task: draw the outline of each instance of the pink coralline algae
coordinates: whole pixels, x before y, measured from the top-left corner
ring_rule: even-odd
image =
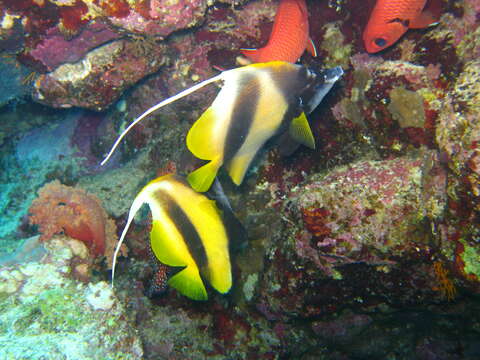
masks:
[[[23,60],[32,62],[34,67],[38,64],[37,70],[53,71],[60,65],[64,63],[73,63],[78,61],[91,50],[103,44],[120,37],[120,35],[111,30],[108,26],[99,22],[95,22],[88,25],[72,38],[67,39],[56,27],[52,28],[47,31],[46,35],[32,50],[25,54]]]
[[[429,204],[441,209],[446,203],[438,203],[432,204],[423,202],[422,192],[426,168],[423,159],[398,158],[393,160],[361,162],[334,171],[321,179],[312,181],[292,195],[304,224],[305,230],[297,235],[297,243],[296,247],[298,255],[312,260],[330,276],[332,272],[332,266],[360,262],[371,264],[387,264],[394,261],[395,256],[399,256],[417,246],[422,246],[423,239],[419,236],[424,226],[422,220],[425,215],[434,213],[440,216],[438,208],[435,212],[425,207]],[[445,199],[445,181],[444,186],[436,189],[440,194],[435,194],[436,199]]]
[[[113,25],[117,26],[131,33],[152,36],[165,37],[175,31],[199,25],[202,21],[206,11],[208,2],[205,0],[181,1],[159,0],[143,0],[138,2],[134,10],[124,17],[114,17],[110,19]]]
[[[141,39],[137,41],[119,40],[109,43],[89,52],[85,58],[73,64],[63,64],[50,73],[39,76],[35,82],[33,95],[35,100],[56,107],[70,107],[75,106],[99,111],[103,110],[120,97],[124,90],[146,76],[158,70],[164,63],[165,59],[163,55],[164,47]]]

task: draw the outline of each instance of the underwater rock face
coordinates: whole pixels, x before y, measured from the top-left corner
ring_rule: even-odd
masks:
[[[92,22],[84,27],[79,33],[72,38],[66,38],[56,27],[49,29],[42,40],[34,48],[27,52],[23,53],[22,60],[28,63],[39,72],[50,72],[56,69],[60,65],[66,63],[74,63],[78,61],[91,50],[97,47],[120,37],[121,35],[113,31],[106,25],[100,22]]]
[[[139,1],[137,7],[128,12],[127,16],[111,17],[112,24],[134,34],[138,34],[150,36],[165,37],[178,30],[187,29],[200,24],[203,18],[209,2],[206,0],[189,0],[191,1],[179,0],[174,1],[168,0],[152,0],[148,1]]]
[[[343,65],[345,75],[317,110],[308,117],[318,146],[315,151],[301,149],[288,158],[266,149],[240,189],[225,181],[227,194],[251,238],[246,248],[232,253],[234,284],[230,295],[213,294],[207,303],[193,303],[168,287],[159,299],[144,296],[154,272],[146,262],[148,247],[148,220],[140,219],[127,237],[131,257],[119,260],[115,288],[100,280],[86,285],[73,279],[92,282],[92,266],[79,249],[74,261],[58,262],[66,272],[52,278],[50,260],[18,253],[19,269],[40,268],[46,280],[32,274],[28,291],[38,296],[21,304],[24,273],[2,263],[0,306],[0,350],[13,351],[13,343],[28,356],[91,358],[117,356],[116,350],[134,353],[124,358],[165,359],[356,359],[478,359],[479,300],[471,296],[480,292],[480,194],[479,70],[480,42],[480,0],[441,1],[444,13],[437,26],[421,30],[409,30],[393,47],[375,55],[366,55],[361,34],[376,0],[308,1],[310,32],[320,54],[316,59],[304,54],[301,63],[316,67]],[[35,117],[21,111],[7,124],[19,124],[11,130],[0,130],[0,137],[17,148],[17,157],[28,158],[29,166],[2,158],[2,174],[0,207],[15,215],[15,222],[4,216],[10,238],[34,235],[36,230],[24,225],[33,194],[46,182],[57,178],[72,186],[79,186],[98,196],[120,229],[136,192],[173,162],[177,169],[194,169],[194,163],[185,159],[185,133],[219,91],[213,85],[152,115],[130,132],[110,167],[99,167],[102,156],[129,121],[157,102],[217,73],[216,68],[232,68],[241,47],[262,47],[268,38],[278,0],[235,1],[77,0],[4,0],[0,9],[2,24],[0,47],[30,66],[20,71],[11,57],[5,57],[5,74],[11,74],[1,103],[20,97],[31,80],[30,70],[42,71],[32,91],[36,100],[50,107],[83,107],[97,111],[99,130],[75,116],[56,111],[67,123],[54,139],[37,127],[35,131],[43,141],[32,143],[22,118]],[[92,19],[109,24],[97,34],[89,33]],[[108,264],[97,265],[93,277],[108,278]],[[37,125],[58,121],[39,114]],[[43,335],[54,326],[60,330],[50,339]],[[26,352],[35,339],[40,353]],[[28,62],[27,55],[32,55],[44,65]],[[88,154],[88,166],[77,158]],[[99,352],[90,354],[86,343]],[[117,106],[109,106],[122,96]],[[86,309],[84,318],[77,310]]]
[[[129,325],[124,306],[119,302],[109,284],[102,281],[92,284],[78,282],[75,278],[87,280],[91,265],[87,248],[79,241],[60,236],[42,245],[46,251],[40,260],[10,264],[3,264],[0,260],[0,357],[6,359],[56,359],[60,358],[79,359],[119,358],[128,359],[141,359],[143,355],[142,346],[133,328]],[[27,251],[33,251],[30,245]]]
[[[120,97],[124,90],[145,76],[158,70],[164,63],[162,46],[145,45],[123,40],[119,40],[102,46],[88,53],[84,59],[75,63],[61,65],[52,72],[38,77],[35,82],[34,98],[38,101],[55,107],[66,108],[74,106],[100,111],[104,109],[114,101]]]
[[[433,172],[431,165],[433,153],[429,152],[416,157],[408,157],[379,161],[362,161],[334,169],[323,175],[314,175],[292,189],[291,193],[283,201],[282,213],[286,216],[285,228],[274,235],[278,240],[269,251],[271,262],[267,267],[258,287],[259,295],[256,301],[266,305],[266,312],[291,317],[306,317],[335,312],[339,302],[353,306],[357,300],[367,307],[377,303],[379,297],[389,304],[417,303],[432,298],[442,299],[444,294],[435,290],[438,286],[438,280],[434,274],[432,254],[439,250],[434,236],[428,234],[429,221],[437,222],[443,219],[446,203],[446,170],[437,168]]]
[[[31,76],[31,71],[26,67],[22,65],[12,56],[6,54],[0,58],[0,76],[2,80],[0,83],[0,108],[7,104],[11,101],[19,99],[27,95],[28,93],[28,86],[32,79]],[[4,135],[0,131],[0,146],[3,141]]]
[[[293,192],[289,201],[293,201],[302,220],[306,233],[299,234],[296,246],[298,255],[315,261],[318,267],[330,275],[332,266],[357,262],[379,265],[388,265],[390,257],[401,256],[413,246],[422,246],[423,239],[416,239],[415,234],[423,231],[422,218],[427,211],[421,195],[422,187],[422,159],[399,158],[392,160],[382,161],[360,162],[336,169],[323,178],[310,180]],[[437,205],[441,208],[445,207],[444,203]],[[441,193],[438,198],[446,198]],[[447,191],[445,187],[439,191]]]

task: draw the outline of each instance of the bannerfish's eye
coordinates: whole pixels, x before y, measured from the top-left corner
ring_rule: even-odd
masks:
[[[376,45],[380,47],[384,47],[387,43],[387,41],[385,39],[381,38],[376,38],[374,41]]]

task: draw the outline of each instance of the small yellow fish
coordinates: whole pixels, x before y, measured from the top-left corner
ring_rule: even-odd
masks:
[[[207,300],[207,292],[202,278],[208,281],[212,287],[222,294],[228,293],[232,285],[232,278],[229,248],[232,231],[227,228],[227,224],[233,217],[229,205],[221,204],[225,197],[212,200],[205,194],[198,193],[191,188],[185,178],[177,175],[170,174],[158,178],[147,184],[136,197],[131,206],[127,222],[114,255],[112,270],[112,284],[114,279],[116,258],[120,246],[135,215],[144,204],[148,204],[152,214],[152,229],[150,235],[152,249],[156,257],[165,265],[184,268],[168,279],[168,284],[184,295],[195,300]]]

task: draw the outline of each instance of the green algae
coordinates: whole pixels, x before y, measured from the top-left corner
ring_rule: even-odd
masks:
[[[397,120],[402,128],[413,127],[424,128],[425,117],[423,101],[423,97],[416,92],[408,90],[402,87],[396,87],[391,90],[390,95],[391,102],[388,106],[388,108],[393,117]]]
[[[465,264],[464,270],[467,275],[475,275],[480,280],[480,250],[469,245],[464,241],[460,241],[464,246],[464,251],[461,255],[462,260]]]
[[[336,22],[326,24],[323,28],[325,32],[323,40],[320,47],[327,52],[327,57],[323,61],[326,67],[337,66],[342,66],[343,70],[349,67],[349,60],[352,53],[353,48],[351,44],[345,44],[345,37],[340,28],[340,24]]]

